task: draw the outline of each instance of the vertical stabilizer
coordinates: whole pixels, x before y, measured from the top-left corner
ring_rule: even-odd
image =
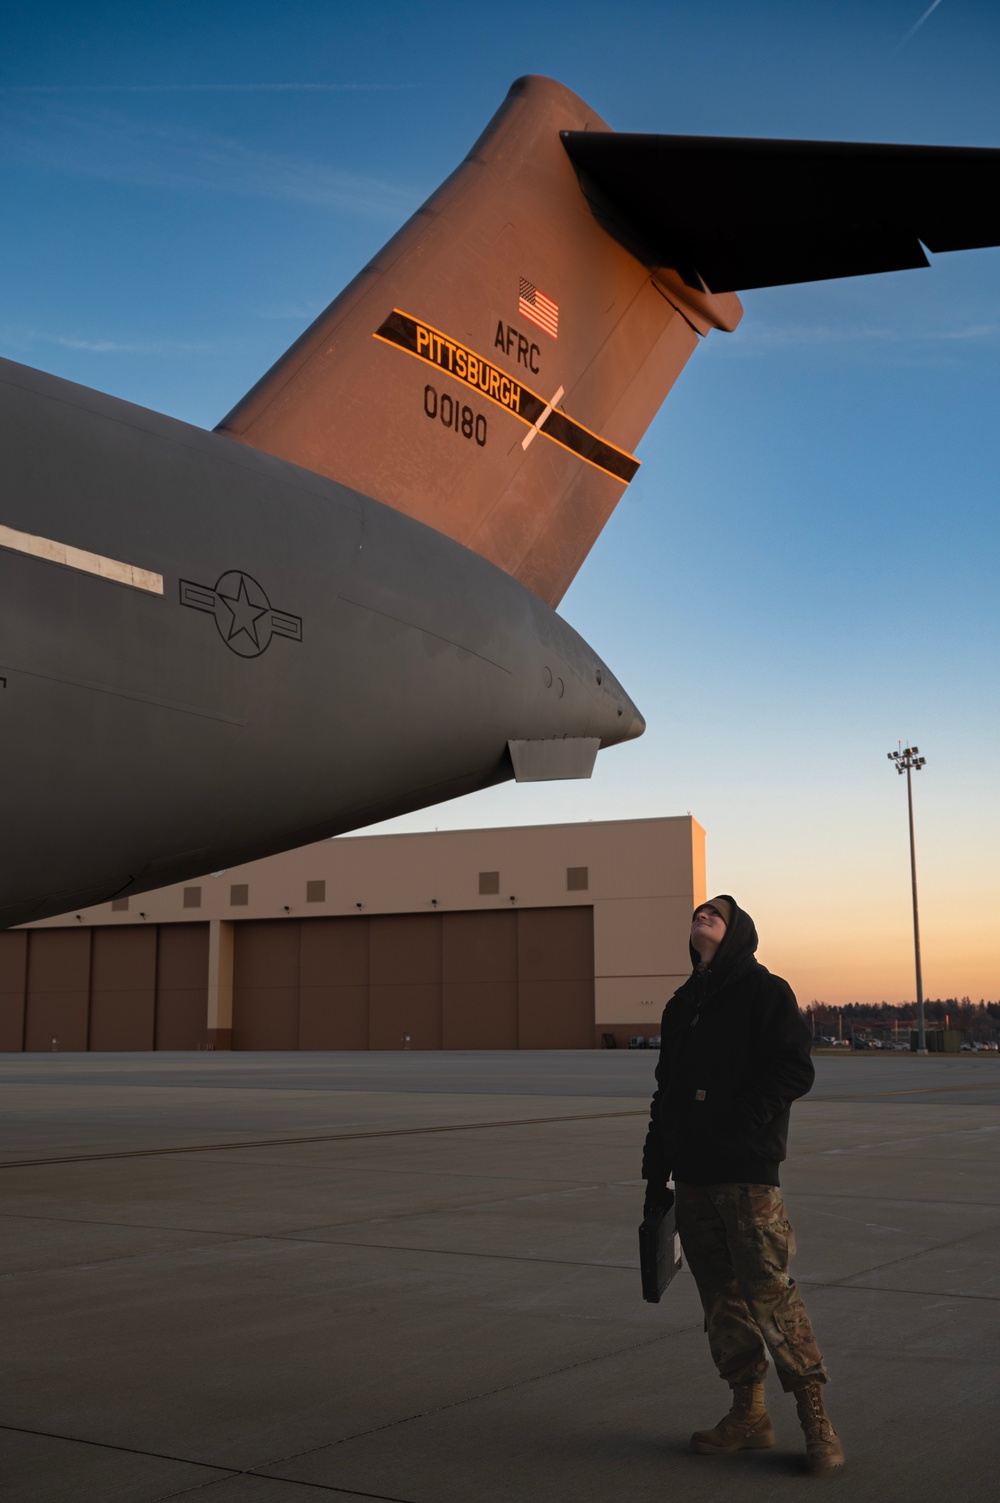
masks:
[[[698,341],[712,327],[734,328],[741,312],[736,296],[691,291],[679,274],[653,269],[602,214],[597,194],[585,194],[559,132],[609,129],[578,97],[550,79],[520,79],[463,164],[220,424],[221,433],[340,481],[438,529],[502,567],[551,605],[558,603],[638,467],[633,451]]]

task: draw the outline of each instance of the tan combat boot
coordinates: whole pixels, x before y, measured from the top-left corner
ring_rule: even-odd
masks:
[[[691,1437],[691,1449],[700,1454],[712,1454],[737,1451],[743,1449],[764,1449],[775,1445],[775,1435],[765,1402],[763,1381],[736,1385],[733,1389],[733,1403],[730,1412],[712,1429],[695,1432]]]
[[[823,1396],[823,1383],[812,1382],[795,1391],[795,1398],[798,1416],[806,1438],[806,1452],[805,1463],[807,1471],[816,1474],[830,1473],[844,1465],[845,1459],[841,1443],[825,1412]]]

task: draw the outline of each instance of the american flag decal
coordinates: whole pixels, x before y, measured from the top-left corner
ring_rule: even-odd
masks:
[[[558,339],[558,325],[559,311],[557,303],[543,294],[530,282],[521,276],[519,280],[519,292],[518,313],[548,334],[554,339]]]

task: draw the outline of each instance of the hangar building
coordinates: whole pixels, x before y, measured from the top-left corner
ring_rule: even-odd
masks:
[[[705,898],[705,831],[691,816],[336,838],[220,873],[0,933],[0,1051],[200,1049],[282,1050],[591,1048],[657,1032],[664,1003],[690,970],[687,943],[692,908]]]

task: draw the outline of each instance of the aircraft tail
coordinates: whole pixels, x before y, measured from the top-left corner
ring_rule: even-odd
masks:
[[[219,426],[223,433],[352,486],[440,530],[499,565],[553,606],[558,603],[637,468],[633,451],[695,346],[713,328],[733,330],[743,313],[735,290],[925,266],[926,253],[1000,244],[1000,153],[998,149],[616,134],[579,98],[552,80],[530,76],[517,82],[467,159]]]
[[[702,335],[714,328],[733,329],[743,312],[734,293],[713,296],[696,275],[652,266],[642,244],[634,244],[601,190],[580,178],[562,134],[610,131],[580,98],[552,80],[530,76],[517,82],[467,159],[219,425],[221,433],[346,484],[428,524],[497,564],[553,606],[558,604],[639,465],[633,451]]]

